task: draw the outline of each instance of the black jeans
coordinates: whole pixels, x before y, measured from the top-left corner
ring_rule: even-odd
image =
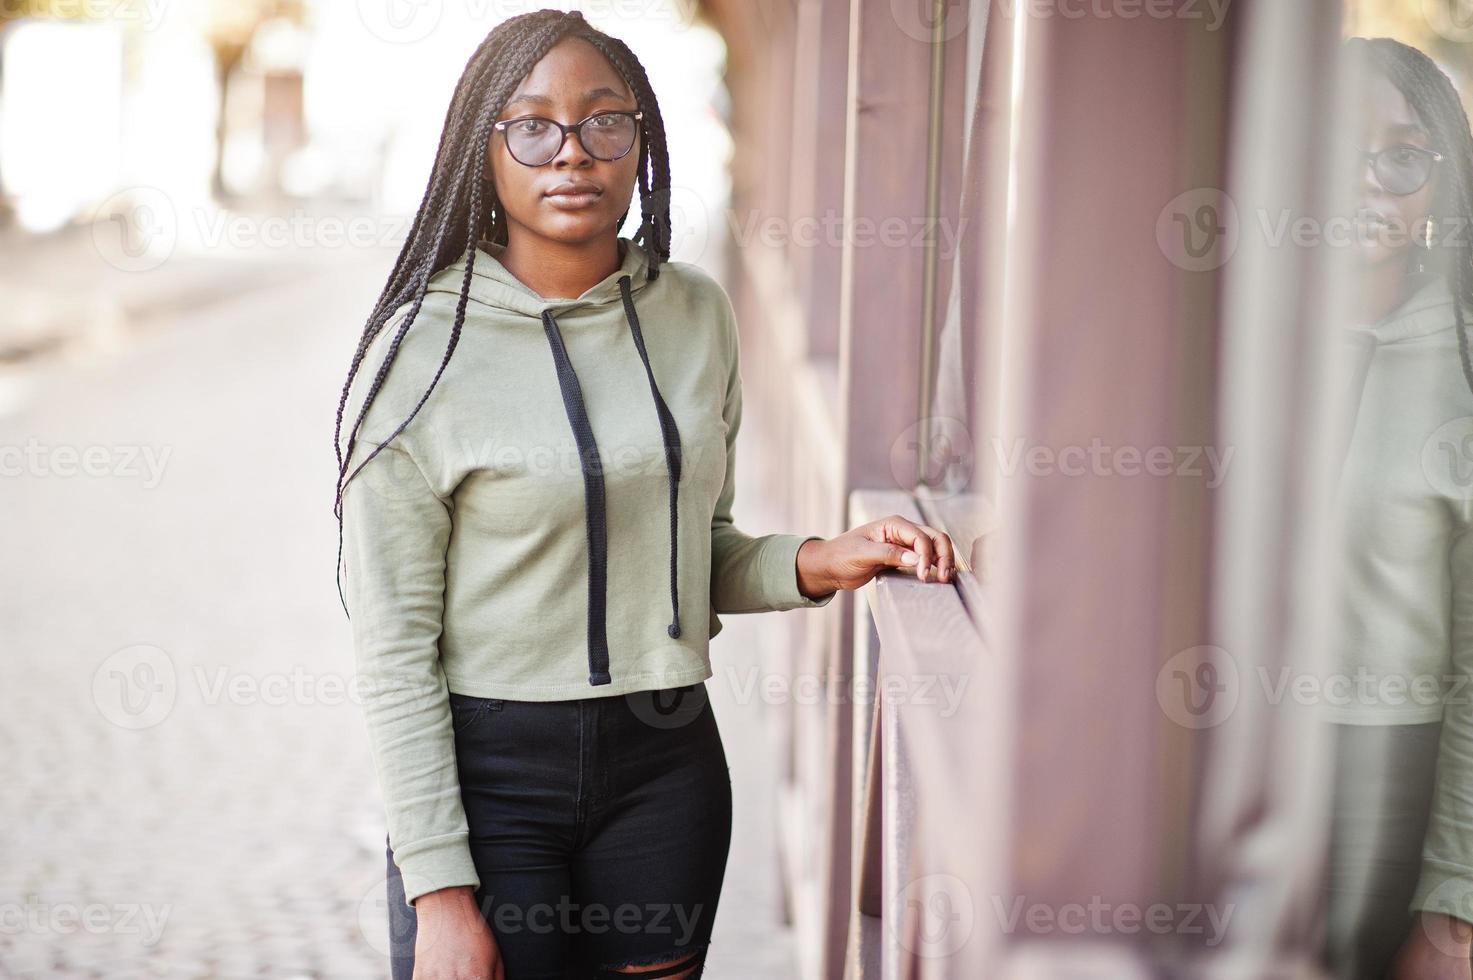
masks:
[[[555,701],[523,701],[450,694],[461,792],[480,886],[475,896],[496,940],[509,980],[627,976],[610,968],[679,960],[680,969],[639,973],[641,977],[701,976],[726,866],[732,827],[731,781],[723,746],[704,683],[656,691]],[[391,852],[387,852],[389,924],[394,980],[411,980],[417,925]]]

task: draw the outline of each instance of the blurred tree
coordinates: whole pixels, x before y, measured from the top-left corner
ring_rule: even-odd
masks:
[[[228,132],[228,122],[226,114],[228,87],[231,76],[240,64],[257,30],[264,22],[277,18],[284,18],[299,25],[305,22],[303,0],[210,0],[204,34],[214,53],[217,87],[216,155],[212,177],[212,189],[216,198],[222,200],[228,196],[223,177],[224,156]]]

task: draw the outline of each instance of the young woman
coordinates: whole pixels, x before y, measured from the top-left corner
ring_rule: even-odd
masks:
[[[893,516],[833,537],[746,534],[732,524],[734,451],[742,404],[736,323],[726,292],[692,264],[669,260],[669,160],[659,106],[642,67],[625,44],[590,27],[577,12],[539,11],[511,18],[490,33],[467,63],[448,110],[432,175],[411,231],[355,352],[338,411],[340,555],[370,737],[387,813],[394,976],[419,978],[698,977],[703,970],[732,829],[729,773],[703,681],[712,676],[707,643],[722,627],[717,614],[818,607],[890,567],[939,583],[953,578],[953,543],[937,530]],[[643,219],[633,240],[618,237],[637,185]]]
[[[1473,674],[1473,538],[1473,381],[1464,311],[1473,298],[1473,260],[1466,223],[1473,212],[1473,135],[1455,87],[1426,55],[1394,40],[1354,38],[1346,43],[1361,77],[1357,180],[1359,229],[1357,324],[1346,331],[1358,357],[1355,414],[1339,489],[1345,522],[1345,587],[1340,672],[1349,682],[1333,710],[1338,754],[1331,837],[1328,955],[1335,976],[1354,980],[1469,980],[1473,908],[1473,717],[1468,680]]]

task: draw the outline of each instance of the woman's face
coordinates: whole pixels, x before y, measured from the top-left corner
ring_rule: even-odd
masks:
[[[491,136],[486,169],[505,212],[509,227],[537,237],[570,244],[590,241],[617,229],[617,222],[631,204],[643,135],[637,135],[632,149],[618,160],[608,161],[591,157],[575,134],[568,134],[555,158],[543,165],[531,168],[520,163],[508,152],[504,131],[495,131]],[[565,38],[548,51],[512,94],[497,118],[503,120],[535,115],[572,125],[599,110],[637,110],[637,103],[620,75],[597,49],[580,38]],[[560,190],[592,192],[581,196],[553,193]]]
[[[1369,159],[1362,161],[1356,175],[1357,215],[1360,233],[1357,238],[1362,261],[1375,265],[1396,261],[1406,263],[1409,251],[1424,233],[1425,220],[1431,211],[1437,182],[1437,171],[1434,165],[1431,178],[1419,189],[1407,195],[1392,194],[1379,184]],[[1366,73],[1360,100],[1361,112],[1356,144],[1360,149],[1371,152],[1402,146],[1432,149],[1431,139],[1418,114],[1398,88],[1379,72],[1373,70]]]

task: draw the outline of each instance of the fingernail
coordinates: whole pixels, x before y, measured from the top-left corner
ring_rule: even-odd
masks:
[[[917,553],[911,551],[907,551],[902,554],[901,558],[902,564],[910,565],[916,563],[918,559]]]

